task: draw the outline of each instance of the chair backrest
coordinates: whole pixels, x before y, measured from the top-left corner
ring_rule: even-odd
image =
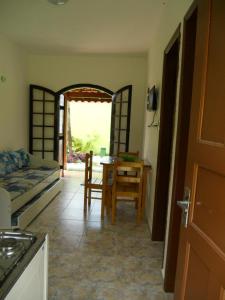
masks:
[[[130,162],[121,161],[117,160],[114,165],[113,172],[113,186],[114,192],[116,192],[117,186],[118,184],[126,186],[130,185],[131,189],[135,186],[138,193],[142,193],[143,170],[144,166],[144,161]],[[131,176],[127,174],[129,173],[134,173],[135,175],[136,176]],[[127,188],[127,194],[129,194],[129,190]],[[123,175],[120,174],[123,173]]]
[[[85,183],[86,183],[90,181],[91,181],[92,177],[92,165],[93,155],[93,151],[90,151],[90,153],[86,153],[85,160]]]

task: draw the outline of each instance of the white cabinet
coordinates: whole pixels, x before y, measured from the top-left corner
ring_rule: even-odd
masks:
[[[14,285],[8,294],[5,299],[8,300],[47,300],[47,288],[48,284],[47,280],[48,272],[48,240],[47,235],[44,243],[35,255],[29,264]]]

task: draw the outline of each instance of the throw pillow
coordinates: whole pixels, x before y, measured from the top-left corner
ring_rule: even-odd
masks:
[[[20,149],[15,152],[19,153],[22,161],[22,167],[28,167],[30,164],[30,160],[29,153],[24,149]]]
[[[23,164],[23,161],[22,161],[20,153],[19,153],[16,151],[9,151],[9,154],[11,158],[14,162],[17,168],[22,168]]]
[[[1,168],[0,172],[1,176],[3,176],[7,174],[11,173],[17,170],[17,168],[14,162],[11,158],[8,152],[0,152],[0,170]]]

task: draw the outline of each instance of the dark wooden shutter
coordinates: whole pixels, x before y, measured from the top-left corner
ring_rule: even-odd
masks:
[[[66,107],[66,103],[65,98],[63,94],[61,94],[57,96],[56,100],[59,105],[58,104],[57,117],[58,128],[57,133],[57,155],[58,159],[57,159],[60,165],[61,169],[64,169],[64,165],[66,152],[65,145],[65,132],[66,128],[65,123]]]
[[[129,85],[122,88],[115,93],[112,98],[112,106],[111,125],[110,148],[110,155],[117,155],[120,151],[124,152],[125,151],[129,151],[129,144],[130,122],[131,105],[132,93],[132,85]]]
[[[29,151],[36,156],[44,159],[51,160],[58,160],[57,141],[57,109],[56,93],[49,89],[40,86],[34,85],[30,85],[30,132]]]

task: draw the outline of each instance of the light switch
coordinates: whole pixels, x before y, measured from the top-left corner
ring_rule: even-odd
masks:
[[[2,83],[6,81],[6,77],[2,75],[1,75],[0,79]]]

